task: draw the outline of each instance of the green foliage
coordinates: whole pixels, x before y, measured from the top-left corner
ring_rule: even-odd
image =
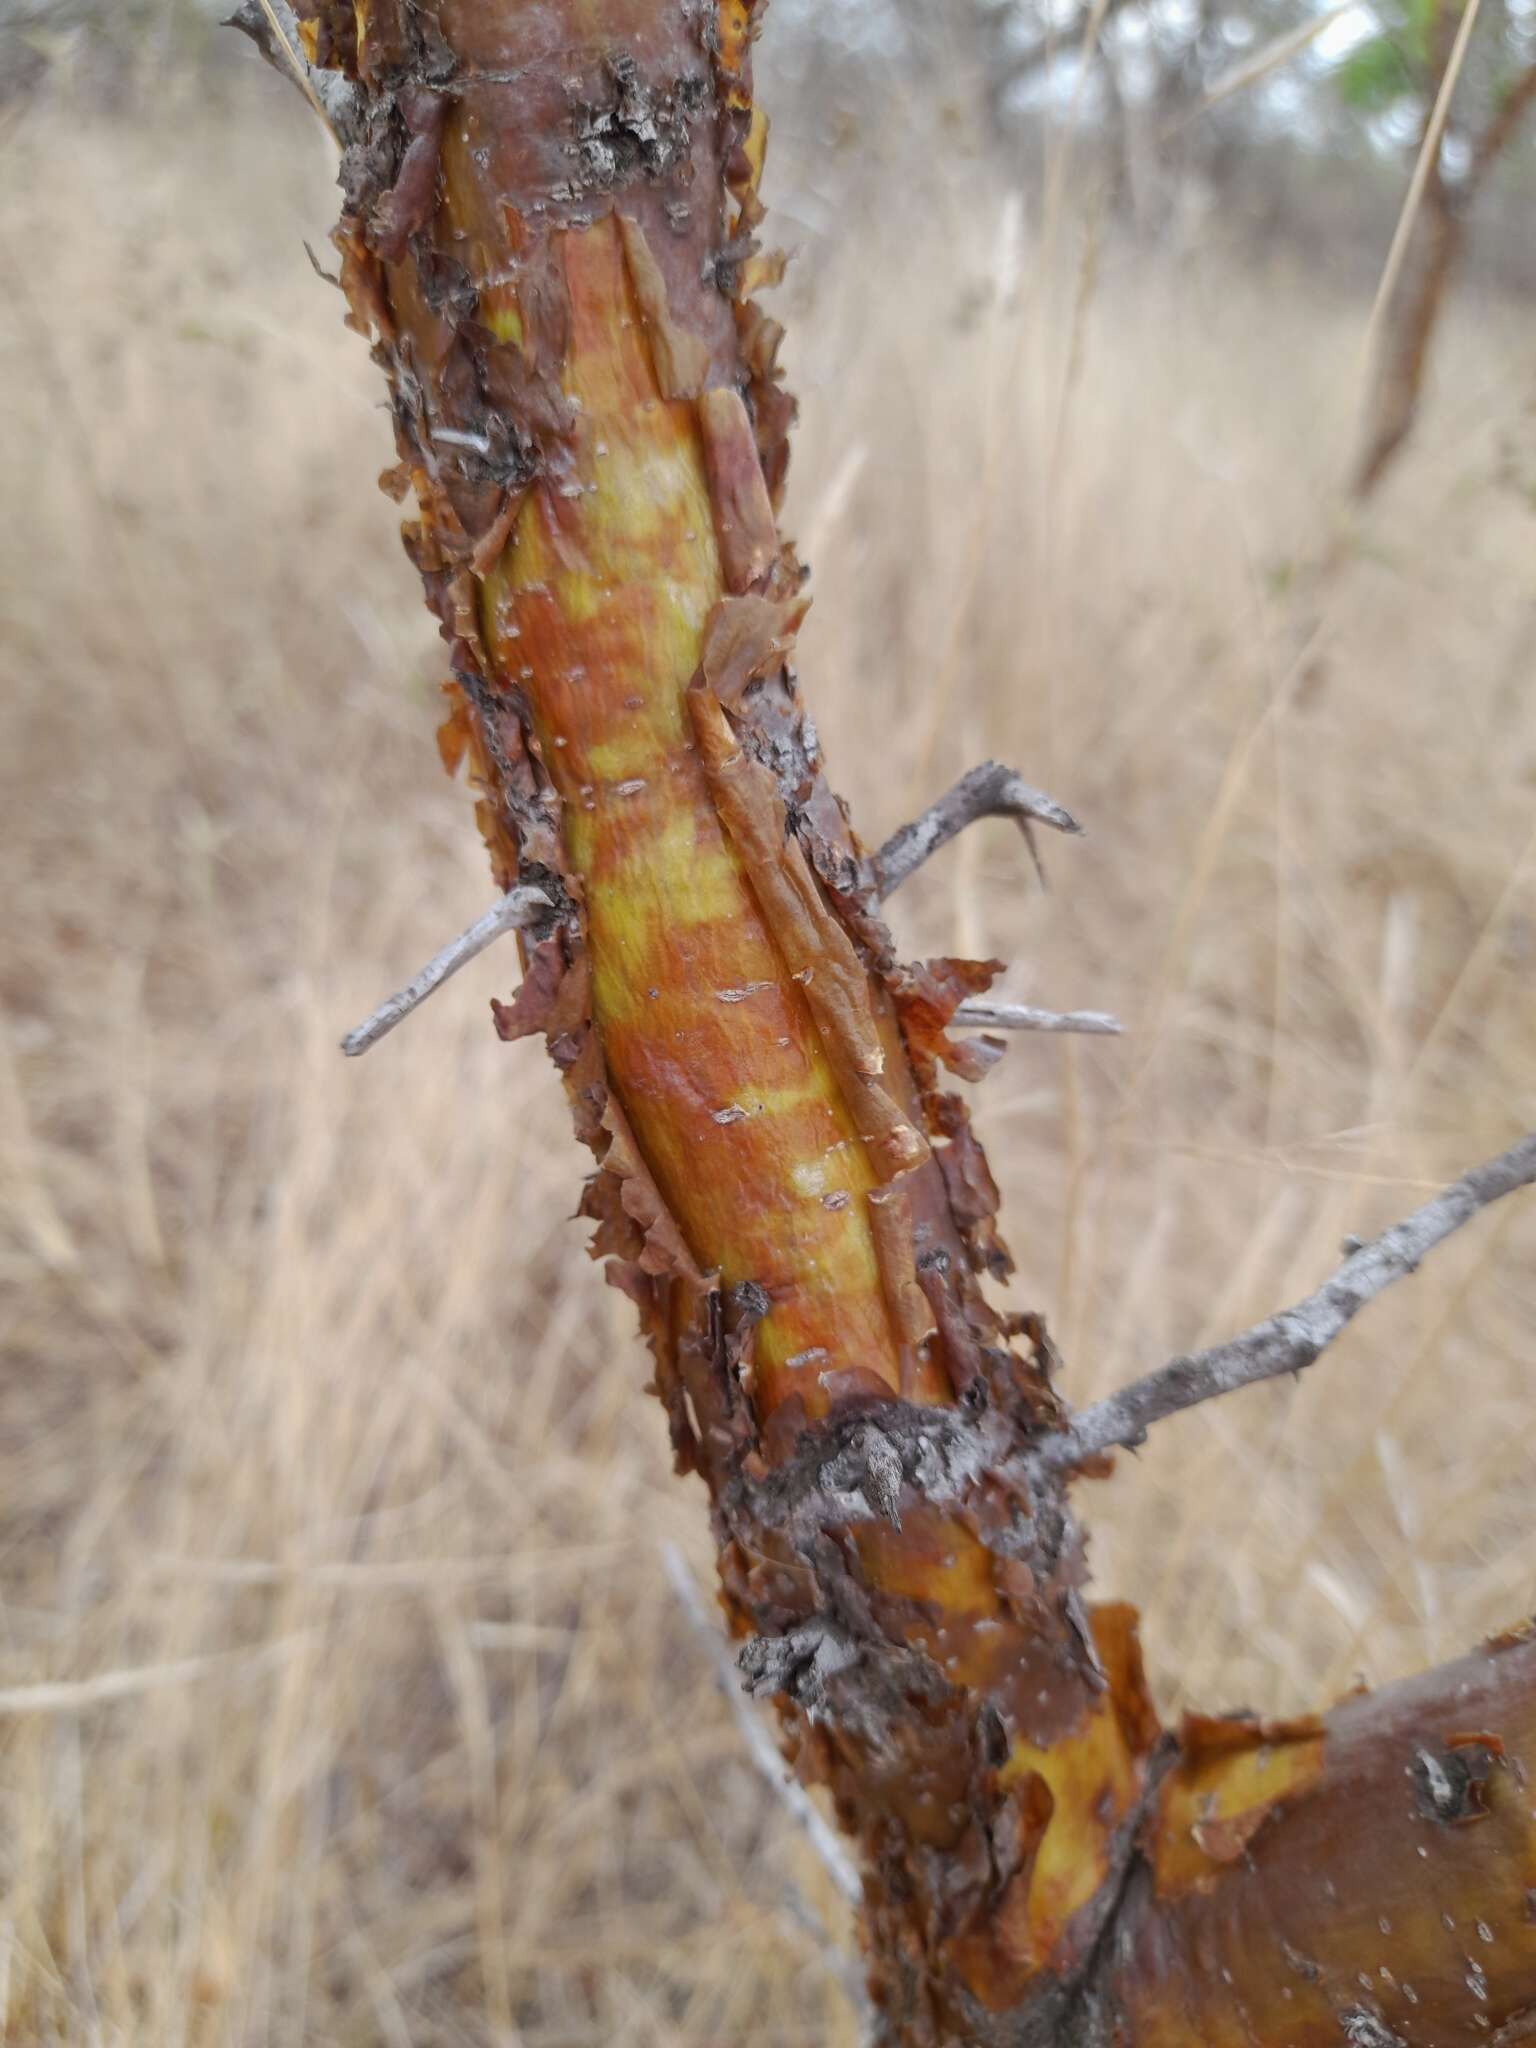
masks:
[[[1366,115],[1381,113],[1403,99],[1426,90],[1434,36],[1443,5],[1458,12],[1457,0],[1401,0],[1391,12],[1395,18],[1384,32],[1357,46],[1339,65],[1334,74],[1335,87],[1344,105]]]
[[[1343,103],[1356,112],[1371,114],[1383,112],[1400,100],[1420,91],[1419,77],[1398,37],[1384,34],[1358,45],[1336,68],[1335,83]]]

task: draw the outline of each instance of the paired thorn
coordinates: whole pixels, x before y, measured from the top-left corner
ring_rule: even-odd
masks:
[[[986,817],[1011,817],[1019,824],[1039,873],[1040,863],[1031,826],[1038,823],[1067,834],[1080,835],[1084,829],[1066,808],[998,762],[986,762],[971,770],[917,818],[894,833],[875,854],[871,863],[876,891],[881,900],[887,898],[929,858],[968,825]]]
[[[1036,822],[1068,834],[1080,834],[1083,828],[1066,808],[1000,764],[989,761],[970,771],[916,820],[896,832],[875,855],[872,865],[877,893],[883,899],[968,824],[985,817],[1012,817],[1021,826],[1038,870],[1040,865],[1031,829]],[[537,888],[517,887],[433,957],[405,987],[390,996],[340,1043],[347,1057],[360,1056],[391,1031],[458,970],[508,930],[529,925],[552,908],[549,898]],[[984,1028],[1118,1035],[1122,1027],[1114,1017],[1098,1012],[1052,1012],[1021,1005],[962,1004],[957,1021]],[[439,429],[435,439],[470,445],[478,438]]]
[[[360,1056],[385,1036],[447,980],[505,932],[533,924],[553,908],[550,898],[537,887],[519,886],[508,892],[471,926],[441,949],[406,986],[385,999],[365,1021],[341,1039],[341,1050],[349,1057]]]
[[[968,999],[959,1006],[952,1021],[957,1025],[1007,1031],[1030,1031],[1100,1035],[1121,1035],[1124,1027],[1118,1018],[1109,1013],[1087,1010],[1058,1012],[1025,1005],[998,1004]]]
[[[443,984],[505,932],[531,925],[553,907],[545,892],[531,886],[513,889],[479,919],[435,954],[406,986],[386,998],[364,1021],[341,1040],[341,1050],[349,1057],[359,1057],[396,1027]],[[1029,1006],[968,1001],[961,1004],[953,1021],[958,1025],[980,1029],[1119,1036],[1124,1027],[1113,1014],[1095,1011],[1058,1012]]]

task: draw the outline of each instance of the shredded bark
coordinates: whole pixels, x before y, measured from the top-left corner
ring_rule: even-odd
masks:
[[[885,1052],[873,1017],[868,973],[844,927],[828,903],[797,842],[789,836],[773,773],[740,746],[714,693],[695,685],[687,694],[701,756],[722,821],[749,874],[752,886],[792,978],[799,984],[853,1113],[860,1136],[884,1179],[913,1166],[926,1156],[927,1146],[884,1084]]]
[[[632,284],[645,323],[660,390],[667,399],[699,398],[709,367],[709,349],[702,337],[679,325],[672,315],[665,277],[651,250],[641,221],[621,212],[617,216]]]
[[[863,1924],[879,2040],[909,2048],[1135,2041],[1134,1999],[1158,2001],[1234,1912],[1255,1864],[1312,1874],[1323,1802],[1360,1786],[1370,1824],[1409,1854],[1426,1832],[1476,1875],[1485,1851],[1528,1852],[1506,1789],[1531,1731],[1507,1706],[1534,1653],[1524,1639],[1484,1656],[1474,1744],[1452,1742],[1444,1712],[1383,1710],[1397,1748],[1386,1780],[1359,1763],[1349,1705],[1320,1727],[1198,1722],[1165,1739],[1150,1703],[1129,1610],[1091,1610],[1066,1481],[1199,1390],[1307,1362],[1373,1291],[1482,1203],[1536,1175],[1532,1140],[1349,1262],[1322,1297],[1255,1335],[1240,1361],[1206,1353],[1067,1424],[1041,1320],[999,1312],[981,1285],[1012,1270],[996,1228],[997,1188],[948,1073],[979,1080],[1001,1048],[949,1033],[961,1005],[986,993],[998,962],[899,962],[878,901],[969,820],[995,814],[1077,830],[1069,812],[989,763],[869,859],[830,787],[790,663],[804,572],[777,530],[794,408],[777,368],[782,329],[750,297],[782,267],[757,247],[765,126],[751,99],[752,0],[302,0],[296,26],[316,97],[341,111],[340,285],[388,385],[398,459],[384,487],[415,505],[402,533],[447,650],[443,764],[466,773],[498,890],[538,892],[519,991],[493,1012],[503,1038],[542,1034],[595,1167],[580,1201],[595,1257],[638,1309],[678,1465],[709,1489],[726,1617],[752,1688],[774,1695],[797,1770],[824,1785],[864,1861]],[[1301,1917],[1289,1938],[1317,1963],[1317,2024],[1401,2025],[1395,2010],[1345,1991],[1323,1928]],[[1403,1739],[1434,1761],[1405,1781]]]

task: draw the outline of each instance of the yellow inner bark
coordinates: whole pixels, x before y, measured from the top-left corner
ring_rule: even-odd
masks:
[[[813,1416],[826,1409],[823,1373],[859,1366],[898,1386],[899,1363],[865,1201],[876,1179],[798,990],[768,932],[741,859],[722,829],[698,758],[684,696],[699,664],[704,624],[724,591],[695,406],[662,400],[613,220],[560,238],[574,322],[563,387],[578,409],[573,470],[535,485],[483,593],[486,640],[505,677],[526,692],[543,756],[565,804],[565,845],[585,892],[595,1017],[609,1073],[652,1172],[702,1268],[765,1287],[771,1303],[755,1347],[761,1399],[766,1408],[799,1391]]]

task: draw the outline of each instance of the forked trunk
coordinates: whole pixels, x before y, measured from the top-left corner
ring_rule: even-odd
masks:
[[[550,908],[526,937],[523,987],[496,1017],[504,1037],[544,1033],[595,1165],[581,1203],[609,1277],[638,1304],[680,1468],[701,1473],[713,1503],[724,1607],[754,1687],[777,1696],[787,1744],[862,1850],[870,1984],[889,2042],[1482,2042],[1536,1992],[1536,1831],[1520,1756],[1536,1761],[1531,1642],[1482,1653],[1421,1689],[1348,1704],[1326,1723],[1202,1722],[1165,1736],[1145,1694],[1130,1611],[1083,1607],[1081,1550],[1061,1479],[1037,1453],[1063,1419],[1039,1322],[999,1315],[979,1283],[1007,1273],[990,1173],[943,1069],[979,1076],[996,1047],[946,1036],[958,1001],[985,989],[997,963],[896,964],[867,859],[825,782],[791,662],[804,573],[775,527],[792,409],[774,367],[779,331],[751,297],[776,268],[754,245],[764,133],[748,80],[754,10],[731,0],[307,0],[307,57],[356,83],[329,98],[345,141],[340,249],[351,314],[389,379],[400,461],[385,483],[417,504],[405,538],[451,650],[444,760],[468,765],[497,884],[542,888]]]

